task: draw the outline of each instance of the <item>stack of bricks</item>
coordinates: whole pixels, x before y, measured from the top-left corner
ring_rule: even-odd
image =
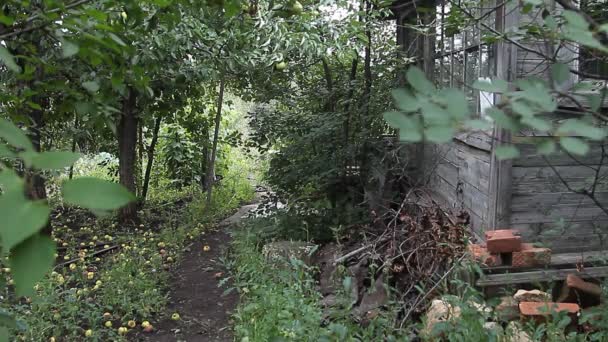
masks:
[[[469,252],[475,260],[488,267],[505,266],[509,266],[522,268],[527,267],[542,267],[550,264],[551,258],[551,250],[548,248],[535,247],[532,243],[524,243],[519,233],[515,230],[509,229],[499,230],[489,231],[485,233],[485,245],[481,244],[471,244],[468,246]]]

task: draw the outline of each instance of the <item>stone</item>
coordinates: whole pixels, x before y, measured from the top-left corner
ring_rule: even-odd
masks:
[[[503,327],[498,323],[496,322],[485,322],[483,326],[489,333],[493,333],[495,337],[496,336],[500,336],[503,335],[504,331]]]
[[[534,342],[534,341],[527,332],[523,329],[521,325],[517,322],[512,321],[508,325],[506,329],[506,342]]]
[[[337,303],[337,299],[336,295],[332,294],[326,296],[321,300],[321,304],[323,308],[331,307],[335,306]]]
[[[602,302],[602,296],[603,292],[601,286],[598,284],[584,280],[574,274],[569,274],[563,284],[559,297],[557,298],[557,302],[562,303],[578,303],[581,307],[586,308],[598,305]]]
[[[485,233],[486,239],[486,247],[489,252],[494,254],[515,252],[520,250],[522,242],[521,237],[517,235],[517,231],[513,230],[497,230],[493,231],[489,231]]]
[[[303,241],[278,241],[274,242],[270,242],[263,246],[262,253],[268,262],[275,263],[293,258],[303,261],[306,265],[311,265],[312,256],[315,251],[316,245]]]
[[[502,259],[500,254],[493,254],[488,251],[486,247],[476,244],[469,244],[467,247],[469,253],[474,260],[479,263],[485,266],[491,267],[500,266],[502,265]]]
[[[438,323],[447,321],[457,319],[461,316],[461,308],[452,306],[449,302],[441,299],[436,299],[431,302],[431,305],[427,311],[425,317],[425,323],[423,328],[421,332],[423,336],[427,336],[429,337],[433,335],[433,329]]]
[[[522,302],[551,302],[552,298],[550,294],[539,290],[533,290],[529,291],[521,289],[515,293],[513,297],[515,301],[519,303]]]
[[[536,247],[535,248],[533,244],[525,243],[521,246],[521,251],[516,251],[512,253],[512,267],[541,267],[549,265],[551,262],[551,249],[547,248],[540,247]]]
[[[384,279],[381,275],[375,282],[373,287],[370,291],[366,291],[363,295],[361,302],[357,310],[359,314],[365,314],[370,311],[385,305],[388,304],[389,299],[389,295],[385,285]]]
[[[516,320],[518,319],[520,315],[518,302],[511,296],[505,296],[501,298],[501,302],[496,306],[495,310],[497,317],[500,321],[506,322]]]
[[[570,303],[538,302],[520,302],[519,306],[522,320],[533,320],[539,323],[545,321],[546,317],[551,316],[551,312],[566,312],[570,316],[573,321],[575,321],[580,310],[579,304]]]
[[[335,289],[338,282],[336,275],[337,269],[337,265],[334,264],[334,260],[341,254],[341,248],[334,243],[329,243],[320,248],[314,256],[312,261],[314,265],[318,266],[319,270],[319,279],[320,291],[322,295],[327,295],[335,292]]]

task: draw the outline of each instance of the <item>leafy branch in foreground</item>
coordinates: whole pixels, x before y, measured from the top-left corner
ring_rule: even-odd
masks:
[[[49,219],[50,209],[46,201],[29,199],[26,195],[27,184],[23,177],[15,169],[27,172],[39,172],[43,170],[63,169],[71,166],[80,156],[76,153],[59,151],[45,152],[35,152],[32,144],[24,132],[6,119],[0,119],[0,137],[7,143],[0,145],[0,156],[5,162],[0,165],[0,218],[0,249],[3,256],[8,256],[16,296],[28,296],[33,294],[35,284],[42,279],[54,262],[56,249],[55,243],[50,236],[42,232]],[[117,184],[93,178],[79,178],[65,181],[62,186],[64,201],[99,212],[116,209],[134,200],[134,196],[123,187]],[[8,314],[3,314],[0,323],[0,341],[8,341],[8,328],[18,326]]]

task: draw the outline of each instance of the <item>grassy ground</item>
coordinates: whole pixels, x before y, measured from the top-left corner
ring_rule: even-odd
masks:
[[[261,252],[262,245],[274,236],[267,231],[275,231],[277,222],[272,217],[265,219],[252,219],[241,229],[235,233],[232,258],[229,267],[234,278],[235,289],[241,294],[241,301],[234,316],[236,338],[240,341],[398,341],[404,340],[399,331],[391,328],[395,318],[390,309],[381,313],[366,325],[358,324],[351,316],[351,305],[348,295],[350,278],[345,277],[342,284],[344,288],[339,292],[338,304],[330,310],[324,310],[320,304],[321,295],[316,288],[314,276],[315,269],[306,265],[300,260],[292,259],[278,265],[267,262]]]
[[[212,207],[206,211],[202,195],[188,196],[186,200],[176,197],[169,201],[151,203],[140,213],[142,224],[136,227],[119,225],[110,218],[99,219],[82,210],[71,208],[57,208],[52,217],[53,235],[58,246],[57,265],[52,273],[43,281],[36,285],[36,295],[31,298],[14,298],[9,283],[3,294],[4,300],[0,305],[3,309],[13,313],[20,319],[21,325],[16,328],[19,340],[30,341],[120,341],[172,314],[166,310],[169,273],[185,252],[185,246],[214,224],[218,219],[227,215],[243,202],[252,199],[253,191],[250,185],[237,190],[226,187],[218,188]],[[10,269],[3,268],[2,272],[10,273]]]

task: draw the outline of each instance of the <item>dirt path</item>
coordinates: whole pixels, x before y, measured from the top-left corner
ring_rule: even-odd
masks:
[[[251,210],[257,207],[257,203],[241,207],[235,214],[221,222],[214,230],[209,231],[191,246],[191,251],[186,253],[181,263],[173,275],[168,313],[178,312],[182,318],[178,321],[167,320],[159,323],[155,326],[156,332],[149,335],[138,335],[140,341],[160,342],[179,341],[196,342],[216,341],[227,342],[233,340],[231,328],[230,315],[238,303],[238,294],[234,291],[223,297],[226,287],[218,287],[219,282],[222,278],[225,271],[220,259],[230,242],[230,237],[226,231],[228,227],[238,222]],[[202,251],[205,245],[210,247],[210,251]]]

